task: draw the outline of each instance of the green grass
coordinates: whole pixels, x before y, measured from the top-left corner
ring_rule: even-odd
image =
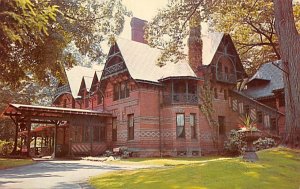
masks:
[[[219,159],[198,159],[190,160],[191,164],[179,165],[172,167],[170,167],[129,171],[122,171],[109,173],[101,176],[92,178],[90,182],[94,187],[104,189],[108,188],[137,189],[149,188],[160,189],[166,189],[170,188],[175,189],[179,188],[198,189],[282,189],[299,189],[300,183],[300,151],[285,149],[287,148],[274,148],[276,149],[265,150],[258,153],[260,160],[258,163],[245,162],[239,158]],[[141,159],[141,161],[135,160],[128,160],[128,162],[132,161],[134,162],[155,161],[153,162],[160,161],[156,159],[150,160]],[[160,160],[162,161],[170,162],[170,159]],[[181,161],[185,162],[188,160],[184,159]],[[175,160],[180,162],[180,159]]]
[[[9,168],[20,166],[26,165],[34,163],[31,159],[8,159],[0,158],[0,169],[4,169]]]
[[[194,164],[209,161],[213,161],[225,159],[229,159],[231,158],[217,157],[200,157],[195,158],[135,158],[125,159],[113,161],[106,162],[107,164],[126,165],[144,165],[163,166],[170,166],[181,165]]]

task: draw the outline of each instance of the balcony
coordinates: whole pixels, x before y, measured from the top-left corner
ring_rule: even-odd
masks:
[[[164,95],[164,96],[163,100],[164,104],[169,105],[183,104],[194,105],[198,105],[199,103],[199,98],[196,94],[184,93],[172,93],[174,94]]]
[[[236,74],[231,74],[223,72],[217,72],[217,80],[223,82],[235,84],[237,82],[237,78]]]
[[[68,85],[64,85],[62,86],[57,88],[55,93],[55,97],[56,97],[64,93],[66,93],[71,91],[69,85],[67,84]]]

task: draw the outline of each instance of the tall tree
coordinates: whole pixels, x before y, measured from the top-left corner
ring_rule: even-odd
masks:
[[[300,134],[300,97],[299,99],[300,90],[300,36],[296,28],[295,21],[293,13],[293,7],[292,0],[273,0],[274,4],[275,16],[276,30],[279,40],[279,45],[281,52],[281,56],[285,72],[284,76],[285,88],[286,116],[285,114],[286,134],[287,132],[286,140],[287,144],[296,145],[296,141],[299,146]]]
[[[56,0],[52,1],[44,0],[39,1],[27,0],[0,0],[0,21],[5,24],[0,26],[0,49],[0,81],[15,86],[25,79],[34,79],[42,83],[49,83],[51,75],[61,78],[62,68],[64,65],[71,66],[74,62],[71,55],[65,51],[66,46],[73,40],[81,52],[95,60],[103,55],[101,47],[102,42],[113,35],[117,35],[122,31],[124,24],[124,17],[131,15],[122,4],[122,0],[110,0],[100,1],[84,0],[80,1],[66,0]]]

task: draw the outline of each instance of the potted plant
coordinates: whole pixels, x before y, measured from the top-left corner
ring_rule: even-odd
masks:
[[[244,154],[243,159],[254,162],[258,160],[258,156],[257,155],[255,152],[256,150],[253,144],[254,141],[258,140],[261,136],[261,132],[257,129],[255,121],[253,121],[249,115],[245,115],[247,116],[240,118],[240,128],[239,132],[243,133],[242,134],[242,138],[247,144],[247,146]]]

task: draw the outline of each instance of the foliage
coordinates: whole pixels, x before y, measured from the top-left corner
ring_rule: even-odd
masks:
[[[191,163],[186,165],[179,165],[171,167],[136,170],[126,171],[119,171],[105,174],[91,179],[90,182],[94,188],[100,188],[104,189],[109,188],[166,188],[208,188],[212,189],[217,188],[262,188],[266,189],[283,188],[297,189],[300,183],[299,179],[300,175],[300,151],[278,148],[274,149],[266,150],[257,153],[260,159],[257,163],[245,162],[239,158],[213,159],[206,161],[202,161],[199,159],[198,163],[191,161]]]
[[[199,108],[204,115],[211,129],[211,137],[214,144],[215,145],[218,147],[218,137],[219,125],[217,121],[215,120],[214,115],[215,109],[214,111],[213,102],[213,95],[212,93],[210,81],[207,79],[206,78],[206,83],[201,87],[199,96],[202,103]]]
[[[4,155],[5,156],[9,154],[13,149],[13,144],[12,142],[4,141],[0,140],[0,155]]]
[[[0,161],[0,170],[3,169],[15,167],[26,165],[33,164],[34,162],[30,159],[5,159],[1,158]]]
[[[51,76],[64,80],[62,68],[66,66],[72,66],[75,62],[72,56],[72,51],[65,51],[65,48],[73,41],[83,55],[89,57],[93,60],[99,60],[99,57],[104,56],[100,44],[112,35],[118,35],[122,31],[125,19],[123,17],[131,15],[122,4],[122,0],[111,0],[99,1],[85,0],[81,1],[65,0],[56,0],[52,1],[44,0],[39,1],[27,0],[4,0],[0,2],[0,22],[6,24],[0,25],[0,82],[16,87],[24,80],[29,80],[33,79],[43,84],[49,84]]]
[[[276,146],[276,143],[274,139],[265,137],[266,138],[260,138],[252,144],[256,145],[255,146],[257,150],[261,150],[271,148]]]
[[[242,137],[243,133],[239,132],[235,130],[231,130],[229,136],[228,140],[224,142],[224,150],[227,155],[235,156],[238,155],[242,154],[244,152],[246,144],[243,140]]]
[[[257,129],[255,121],[252,120],[250,116],[246,114],[245,117],[240,117],[240,122],[239,126],[242,132],[243,131],[258,131],[258,129]]]
[[[219,3],[212,9],[210,23],[209,21],[211,27],[218,31],[229,33],[234,41],[241,59],[249,74],[254,74],[259,66],[263,63],[270,61],[278,60],[281,58],[280,54],[278,38],[275,32],[275,20],[273,4],[273,0],[242,0],[238,1],[232,0],[226,0]],[[299,26],[300,22],[300,6],[297,2],[294,7],[296,17],[296,21]]]
[[[224,146],[224,150],[227,155],[235,156],[238,155],[243,154],[246,148],[246,143],[243,139],[243,134],[245,133],[235,130],[231,130],[227,141],[225,141]],[[274,139],[266,137],[262,138],[260,138],[256,141],[253,142],[254,146],[255,146],[256,150],[261,150],[271,148],[276,146],[276,143]]]
[[[183,1],[181,0],[172,0],[168,2],[166,7],[159,10],[157,15],[147,24],[145,31],[145,38],[150,46],[159,48],[164,50],[163,52],[157,61],[158,61],[158,65],[162,66],[168,62],[176,62],[180,59],[185,58],[184,48],[185,44],[183,40],[189,35],[189,30],[188,26],[199,26],[200,22],[205,19],[204,12],[201,10],[209,10],[218,1],[204,0],[205,1],[199,0],[200,1],[188,0]]]

